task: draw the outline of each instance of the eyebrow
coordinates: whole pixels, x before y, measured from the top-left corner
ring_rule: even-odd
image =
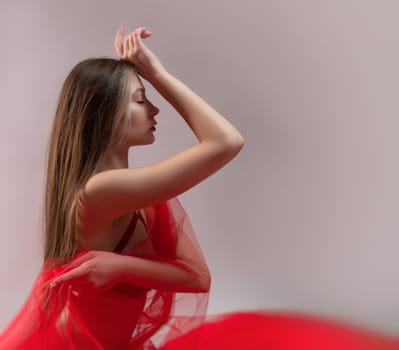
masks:
[[[135,94],[138,90],[139,91],[145,92],[145,88],[138,88],[131,94]]]

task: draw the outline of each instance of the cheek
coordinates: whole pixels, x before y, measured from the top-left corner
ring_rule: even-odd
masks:
[[[149,123],[146,121],[146,117],[145,112],[139,109],[131,109],[131,112],[129,113],[128,122],[130,127],[142,128],[140,127],[145,126]]]

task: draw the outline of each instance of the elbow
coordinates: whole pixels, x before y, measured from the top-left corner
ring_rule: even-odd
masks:
[[[202,292],[204,293],[209,291],[211,284],[211,277],[209,272],[208,272],[201,274],[197,279],[197,292]]]
[[[205,141],[205,142],[213,144],[214,149],[217,154],[220,155],[220,154],[225,155],[231,156],[233,157],[239,153],[245,144],[244,137],[239,133],[236,134],[232,135],[224,135],[223,137],[219,137],[216,141]]]
[[[237,142],[236,146],[238,151],[237,152],[237,153],[241,151],[241,150],[244,146],[245,142],[243,137],[241,135],[241,137]]]
[[[236,142],[237,145],[240,149],[244,146],[245,142],[243,135],[239,134],[237,137]]]
[[[235,137],[230,137],[226,142],[226,148],[233,151],[237,153],[244,147],[245,141],[243,136],[239,133],[236,135],[233,136]]]
[[[230,141],[226,147],[226,153],[228,156],[230,160],[237,156],[240,152],[244,145],[244,139],[240,137],[241,138],[236,138]]]

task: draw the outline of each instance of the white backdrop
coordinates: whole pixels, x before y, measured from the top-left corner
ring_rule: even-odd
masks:
[[[212,283],[209,315],[234,310],[265,309],[287,309],[335,316],[399,336],[398,219],[398,172],[399,126],[398,115],[399,41],[398,2],[385,0],[301,0],[249,0],[242,3],[216,0],[188,1],[106,1],[0,0],[0,109],[1,163],[0,330],[12,318],[23,302],[40,267],[42,254],[40,223],[43,195],[45,150],[59,92],[64,79],[75,64],[88,57],[113,56],[114,32],[121,23],[129,32],[144,24],[154,33],[146,42],[168,69],[230,120],[244,135],[246,144],[238,157],[213,176],[179,197],[187,210],[197,233],[212,274]],[[195,144],[195,137],[180,117],[147,83],[150,99],[162,110],[157,117],[156,142],[151,146],[130,149],[130,167],[153,163]]]

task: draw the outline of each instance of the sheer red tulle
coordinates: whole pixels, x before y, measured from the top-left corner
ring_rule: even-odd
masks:
[[[63,285],[53,288],[48,287],[53,279],[70,270],[61,264],[51,269],[52,261],[46,261],[26,301],[16,317],[1,335],[0,342],[0,349],[86,349],[158,349],[168,341],[197,327],[203,322],[206,312],[208,300],[208,293],[175,293],[162,290],[141,288],[123,281],[116,286],[105,291],[97,292],[93,289],[88,293],[79,295],[73,290]],[[175,258],[177,235],[183,231],[190,239],[193,245],[202,257],[202,254],[192,228],[189,218],[176,197],[166,202],[144,209],[149,239],[121,254],[134,255],[144,258],[176,264]],[[152,249],[152,254],[144,254],[149,245]],[[78,252],[76,258],[89,251]]]
[[[357,329],[305,316],[261,312],[233,313],[205,322],[208,299],[208,293],[175,293],[162,290],[141,288],[125,281],[105,291],[95,290],[79,295],[72,289],[64,285],[54,288],[49,287],[52,280],[70,270],[67,265],[60,264],[51,269],[52,261],[47,261],[39,274],[25,303],[17,315],[0,336],[0,350],[23,349],[36,350],[40,349],[113,350],[158,350],[187,350],[191,349],[204,350],[238,349],[281,350],[336,350],[399,350],[399,342]],[[197,252],[203,256],[187,214],[176,197],[168,201],[144,209],[148,234],[148,239],[132,249],[120,253],[175,264],[177,236],[183,231],[190,239]],[[89,251],[81,251],[73,258],[75,259]]]

